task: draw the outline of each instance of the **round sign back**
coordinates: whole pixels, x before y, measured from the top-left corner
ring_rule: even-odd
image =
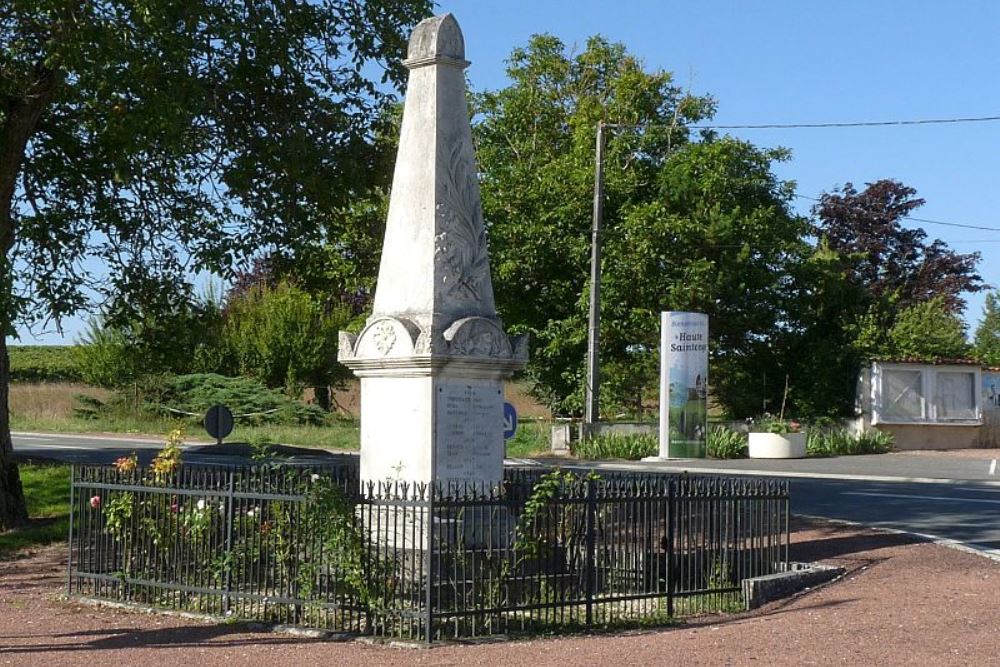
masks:
[[[213,405],[206,413],[203,424],[209,435],[216,439],[219,443],[232,432],[234,425],[234,418],[232,413],[228,407],[221,405]]]

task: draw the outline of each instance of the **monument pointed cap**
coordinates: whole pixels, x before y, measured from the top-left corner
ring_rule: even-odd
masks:
[[[421,21],[414,30],[409,41],[407,57],[403,64],[411,69],[432,64],[445,64],[463,68],[468,66],[469,62],[465,60],[465,51],[464,38],[457,21],[450,12],[440,16],[435,16]]]
[[[464,77],[464,41],[458,23],[449,13],[422,21],[414,30],[409,45],[409,75],[372,314],[364,330],[355,338],[347,334],[338,354],[355,372],[387,372],[387,368],[437,367],[446,362],[453,371],[462,362],[482,373],[509,373],[523,366],[527,359],[526,340],[511,341],[504,331],[496,310],[490,270],[487,232],[483,217]]]

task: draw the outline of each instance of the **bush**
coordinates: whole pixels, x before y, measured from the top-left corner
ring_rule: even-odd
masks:
[[[77,352],[75,346],[12,346],[8,348],[11,368],[11,380],[29,382],[78,382],[82,380],[81,368],[78,362]]]
[[[322,425],[327,423],[327,413],[314,406],[307,405],[249,379],[228,377],[214,374],[188,374],[190,375],[148,377],[133,388],[118,391],[111,400],[104,402],[91,398],[79,397],[81,404],[76,413],[82,418],[119,417],[141,413],[152,413],[162,417],[183,419],[198,424],[209,407],[218,404],[226,405],[235,415],[254,415],[240,418],[239,423],[248,425],[277,424]]]
[[[833,456],[875,454],[885,453],[892,450],[892,438],[890,434],[875,430],[868,430],[857,436],[845,429],[813,429],[807,433],[807,455],[812,456]]]
[[[306,405],[285,395],[281,391],[270,389],[251,379],[227,377],[214,374],[193,374],[167,378],[158,394],[147,396],[147,402],[155,403],[151,407],[162,412],[167,412],[166,408],[202,415],[212,405],[221,404],[227,406],[235,415],[252,414],[256,416],[244,418],[244,423],[290,423],[320,425],[326,422],[326,413],[314,406]]]
[[[604,459],[614,459],[637,460],[647,457],[656,455],[658,451],[658,440],[656,435],[645,433],[619,434],[610,433],[583,440],[577,443],[573,449],[573,453],[580,458],[589,460]]]
[[[227,357],[240,374],[255,378],[268,387],[282,387],[296,392],[305,386],[327,386],[350,374],[346,368],[336,363],[339,330],[346,328],[352,316],[348,309],[338,304],[331,306],[322,303],[304,291],[284,282],[274,287],[258,285],[230,299],[226,306],[222,336]]]
[[[127,320],[108,323],[99,318],[90,321],[76,352],[83,379],[90,384],[108,388],[116,388],[143,382],[147,376],[159,374],[183,374],[227,371],[221,349],[222,313],[218,298],[211,291],[201,299],[182,300],[158,312],[139,312]]]
[[[746,458],[748,454],[748,441],[746,435],[723,426],[714,426],[709,431],[707,441],[707,452],[709,457],[720,459],[727,459]]]

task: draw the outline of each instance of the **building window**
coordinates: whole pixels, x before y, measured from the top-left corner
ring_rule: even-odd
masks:
[[[874,403],[874,423],[902,423],[976,425],[981,424],[980,392],[975,390],[980,384],[980,370],[974,367],[876,363],[874,369],[873,395]]]

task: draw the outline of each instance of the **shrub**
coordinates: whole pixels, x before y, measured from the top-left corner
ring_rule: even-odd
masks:
[[[865,431],[857,437],[855,446],[857,451],[851,452],[857,454],[879,454],[888,452],[893,450],[893,436],[889,433],[873,429]]]
[[[813,429],[808,432],[807,439],[807,455],[812,456],[835,456],[885,453],[892,450],[892,438],[890,434],[875,430],[868,430],[856,436],[846,429]]]
[[[573,449],[573,453],[580,458],[589,460],[602,459],[614,459],[637,460],[647,457],[656,455],[658,451],[658,441],[656,435],[645,433],[617,434],[610,433],[579,441]]]
[[[159,391],[145,396],[152,409],[162,412],[168,412],[165,408],[202,415],[210,406],[218,404],[226,405],[235,414],[254,414],[253,418],[244,418],[244,422],[255,423],[291,423],[319,425],[325,423],[326,415],[322,410],[290,398],[278,390],[268,389],[258,382],[247,378],[229,377],[213,374],[192,374],[168,378],[163,382]]]
[[[707,452],[709,457],[720,459],[746,458],[748,454],[748,443],[746,435],[723,426],[714,426],[709,431],[707,441]]]
[[[336,363],[339,330],[346,328],[352,316],[348,309],[339,305],[327,306],[304,291],[285,282],[273,287],[257,285],[233,297],[226,305],[224,326],[222,335],[227,355],[240,374],[252,377],[269,387],[283,387],[295,391],[306,385],[325,386],[332,384],[348,374],[347,369]]]
[[[766,413],[760,417],[751,421],[751,431],[755,432],[780,434],[795,433],[801,431],[801,423],[796,420],[789,420],[783,419],[771,414]]]
[[[190,375],[149,377],[132,388],[118,391],[110,400],[103,402],[93,398],[79,397],[81,404],[77,409],[77,415],[84,418],[117,417],[139,413],[153,413],[160,416],[178,418],[199,424],[206,410],[213,405],[220,404],[227,406],[236,415],[254,415],[240,418],[240,423],[249,425],[272,424],[292,424],[321,425],[326,423],[327,413],[317,407],[304,404],[285,395],[281,391],[269,389],[257,382],[246,378],[235,378],[212,374],[188,374]]]
[[[12,381],[36,382],[79,382],[82,378],[81,369],[78,361],[77,352],[74,346],[10,346],[8,350],[9,354]]]
[[[140,382],[149,375],[227,371],[221,351],[220,339],[222,328],[221,307],[218,299],[211,290],[201,299],[182,299],[158,312],[138,312],[126,320],[109,323],[100,318],[91,320],[76,351],[83,379],[90,384],[110,388],[121,387]]]

